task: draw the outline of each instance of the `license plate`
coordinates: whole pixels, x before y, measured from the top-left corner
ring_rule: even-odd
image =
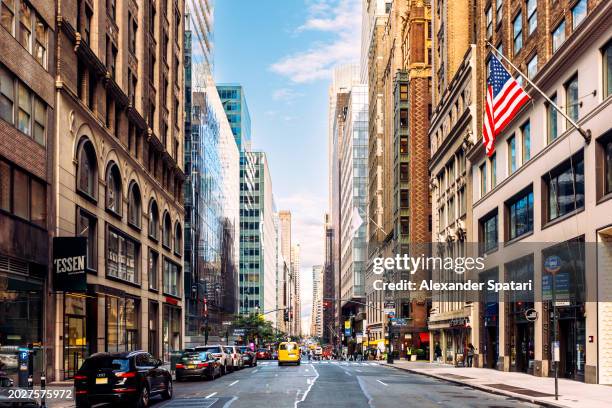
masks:
[[[108,384],[108,378],[96,378],[96,384]]]
[[[196,366],[192,364],[188,364],[187,367],[189,369],[194,369],[195,367]]]

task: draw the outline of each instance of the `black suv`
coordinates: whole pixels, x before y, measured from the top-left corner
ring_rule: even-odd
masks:
[[[76,404],[76,408],[85,408],[98,403],[123,403],[134,404],[139,408],[148,407],[151,396],[160,395],[164,399],[172,399],[172,378],[170,372],[166,369],[161,367],[162,362],[144,351],[133,351],[135,352],[111,353],[96,353],[86,359],[74,377]]]

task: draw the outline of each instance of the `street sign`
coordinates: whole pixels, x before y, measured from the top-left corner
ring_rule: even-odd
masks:
[[[560,346],[559,341],[553,341],[552,346],[553,361],[556,362],[560,362]]]
[[[395,317],[395,302],[393,301],[385,301],[383,307],[384,314],[391,318]]]
[[[538,317],[538,313],[535,309],[531,308],[526,310],[525,309],[524,316],[525,314],[525,319],[531,322],[532,322],[536,321]]]
[[[245,334],[245,329],[243,328],[233,329],[233,336],[244,336]]]
[[[224,321],[223,320],[222,325],[227,326],[232,325],[232,322],[230,321]]]

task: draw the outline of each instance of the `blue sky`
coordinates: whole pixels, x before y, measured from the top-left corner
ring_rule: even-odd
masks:
[[[243,84],[252,119],[253,148],[263,150],[268,154],[277,208],[291,210],[293,218],[293,240],[300,243],[302,254],[302,326],[309,329],[312,288],[312,265],[323,263],[323,216],[327,209],[328,182],[327,157],[327,123],[328,89],[333,65],[357,61],[359,56],[359,27],[361,20],[360,0],[216,0],[214,23],[214,74],[217,83],[229,82]]]

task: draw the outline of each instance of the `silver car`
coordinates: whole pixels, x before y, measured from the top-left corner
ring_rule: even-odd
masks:
[[[225,346],[217,344],[215,345],[197,346],[193,349],[197,352],[204,351],[212,354],[214,358],[218,359],[221,364],[221,374],[223,375],[229,372],[232,367],[232,362],[231,357],[225,350]]]
[[[224,346],[225,351],[230,357],[231,364],[230,365],[232,371],[235,371],[244,367],[244,364],[241,352],[237,346]]]

